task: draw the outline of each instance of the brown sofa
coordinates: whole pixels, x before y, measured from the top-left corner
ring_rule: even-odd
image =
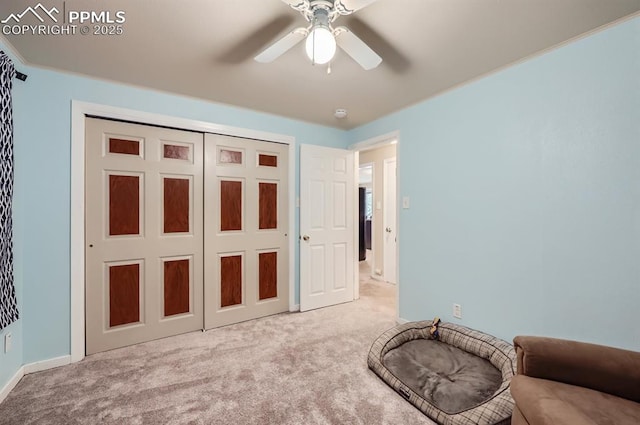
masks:
[[[517,358],[517,375],[511,379],[511,393],[515,403],[511,425],[537,425],[541,424],[566,425],[600,424],[613,425],[640,425],[640,352],[631,351],[591,344],[543,337],[519,336],[514,339]]]

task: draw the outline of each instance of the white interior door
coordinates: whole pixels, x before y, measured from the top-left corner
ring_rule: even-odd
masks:
[[[383,173],[384,179],[384,202],[383,217],[384,235],[383,250],[384,266],[383,268],[384,278],[387,282],[396,283],[397,270],[396,261],[397,237],[396,214],[397,209],[396,184],[396,158],[384,159],[384,169]]]
[[[300,271],[301,275],[300,290],[300,310],[304,311],[354,300],[354,281],[355,245],[354,220],[355,214],[354,155],[352,151],[308,145],[302,145],[300,167]]]
[[[88,354],[200,329],[203,323],[203,235],[202,201],[203,185],[203,134],[97,119],[86,119],[86,350]]]
[[[289,256],[288,145],[219,135],[207,134],[205,138],[205,195],[204,200],[205,222],[205,269],[204,273],[205,325],[207,329],[287,311],[289,307]]]

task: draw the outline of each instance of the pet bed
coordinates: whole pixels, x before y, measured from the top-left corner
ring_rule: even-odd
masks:
[[[510,381],[516,370],[516,355],[512,345],[495,337],[461,326],[449,323],[439,323],[437,341],[431,335],[432,321],[421,321],[399,325],[382,334],[373,344],[368,355],[368,365],[378,376],[402,396],[434,421],[443,425],[509,425],[514,405],[509,389]]]

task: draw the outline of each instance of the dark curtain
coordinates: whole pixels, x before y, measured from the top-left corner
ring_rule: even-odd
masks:
[[[0,96],[1,100],[0,109],[1,124],[0,131],[0,251],[0,330],[17,320],[19,317],[13,277],[13,244],[12,209],[13,187],[13,133],[12,100],[11,94],[13,78],[15,74],[15,70],[11,61],[4,52],[0,51]]]

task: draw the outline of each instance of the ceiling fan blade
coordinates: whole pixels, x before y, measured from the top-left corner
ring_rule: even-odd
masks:
[[[240,64],[251,59],[267,47],[265,41],[273,40],[280,35],[287,29],[292,27],[295,17],[288,13],[286,13],[276,17],[262,26],[252,31],[241,39],[229,46],[226,50],[216,57],[216,61],[226,64]]]
[[[352,32],[345,27],[339,27],[334,30],[334,35],[338,46],[342,49],[366,70],[370,70],[378,66],[382,62],[382,58]]]
[[[297,28],[290,32],[286,35],[267,48],[255,57],[254,60],[261,63],[270,63],[279,57],[300,42],[307,36],[308,32],[307,28]]]
[[[357,17],[358,13],[345,18],[344,25],[356,34],[369,46],[375,46],[376,53],[384,59],[385,67],[397,73],[402,74],[407,72],[412,65],[410,60],[402,51],[397,48],[375,29]]]
[[[335,8],[340,14],[347,15],[352,13],[369,5],[373,3],[378,0],[336,0],[334,4]],[[295,0],[291,0],[291,2],[295,2]],[[284,0],[283,1],[288,3],[288,1]]]

